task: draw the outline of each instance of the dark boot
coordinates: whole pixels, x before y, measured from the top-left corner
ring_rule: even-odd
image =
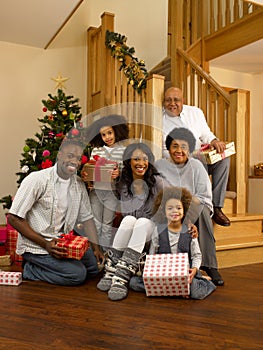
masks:
[[[131,277],[137,272],[139,260],[141,255],[142,254],[128,247],[124,252],[122,258],[118,262],[116,266],[116,270],[115,274],[112,279],[112,284],[108,292],[108,296],[110,300],[115,300],[113,301],[121,300],[127,297],[128,293],[128,284]]]
[[[101,279],[97,285],[97,288],[101,291],[107,291],[110,289],[112,282],[112,278],[114,275],[116,271],[116,265],[123,253],[122,251],[117,250],[113,248],[111,248],[107,253],[106,261],[104,266],[105,272],[104,276]]]
[[[222,286],[224,285],[224,281],[217,268],[212,268],[201,266],[200,269],[206,272],[209,277],[211,277],[212,282],[217,286]]]

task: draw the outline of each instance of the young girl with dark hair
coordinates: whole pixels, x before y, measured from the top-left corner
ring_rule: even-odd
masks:
[[[91,154],[91,159],[105,158],[108,161],[116,161],[116,166],[112,172],[111,177],[112,181],[110,182],[95,181],[91,184],[89,184],[89,196],[99,238],[100,244],[105,252],[111,246],[113,234],[113,223],[118,204],[118,200],[115,189],[116,180],[119,175],[119,170],[122,166],[123,153],[125,149],[125,141],[127,141],[129,132],[127,121],[124,116],[112,114],[101,118],[95,121],[87,130],[87,136],[89,143],[93,148]],[[83,181],[87,182],[87,172],[82,171],[82,177]]]

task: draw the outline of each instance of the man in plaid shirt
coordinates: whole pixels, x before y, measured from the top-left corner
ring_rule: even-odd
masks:
[[[89,277],[95,276],[98,272],[98,263],[103,260],[103,254],[98,244],[97,234],[94,222],[89,199],[84,183],[76,174],[81,162],[83,146],[74,139],[65,139],[60,148],[57,158],[57,162],[53,167],[30,173],[22,182],[16,194],[8,215],[8,221],[19,233],[17,245],[17,253],[23,256],[25,262],[23,272],[23,279],[41,280],[60,285],[77,285],[82,283]],[[89,239],[91,246],[81,260],[67,259],[67,249],[57,246],[58,237],[63,233],[68,233],[73,230],[77,223],[82,223],[84,233]]]

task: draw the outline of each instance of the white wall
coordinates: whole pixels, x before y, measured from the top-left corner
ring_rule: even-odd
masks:
[[[48,93],[56,94],[55,83],[50,77],[56,77],[58,73],[70,78],[66,83],[66,93],[79,98],[83,116],[86,112],[87,59],[86,36],[88,26],[97,26],[101,25],[100,18],[103,12],[111,12],[115,14],[115,31],[127,36],[127,45],[135,48],[137,57],[146,61],[147,70],[151,68],[166,56],[167,38],[167,0],[156,1],[148,0],[141,1],[137,0],[130,1],[108,0],[85,0],[71,19],[55,39],[47,50],[12,44],[0,41],[0,50],[1,54],[0,63],[0,94],[1,98],[0,109],[1,136],[0,141],[1,176],[0,187],[0,198],[5,195],[15,194],[17,187],[16,182],[18,178],[15,173],[19,171],[19,162],[25,139],[33,137],[35,133],[40,131],[37,118],[43,116],[41,100],[48,98]],[[0,206],[0,224],[5,222],[4,212]]]

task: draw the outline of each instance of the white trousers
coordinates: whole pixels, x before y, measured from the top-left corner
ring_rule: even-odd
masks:
[[[132,216],[127,216],[123,218],[123,219],[115,235],[113,242],[112,247],[123,252],[126,248],[130,248],[142,254],[145,244],[150,240],[151,240],[153,231],[155,226],[152,221],[146,218],[141,218],[137,219]]]

